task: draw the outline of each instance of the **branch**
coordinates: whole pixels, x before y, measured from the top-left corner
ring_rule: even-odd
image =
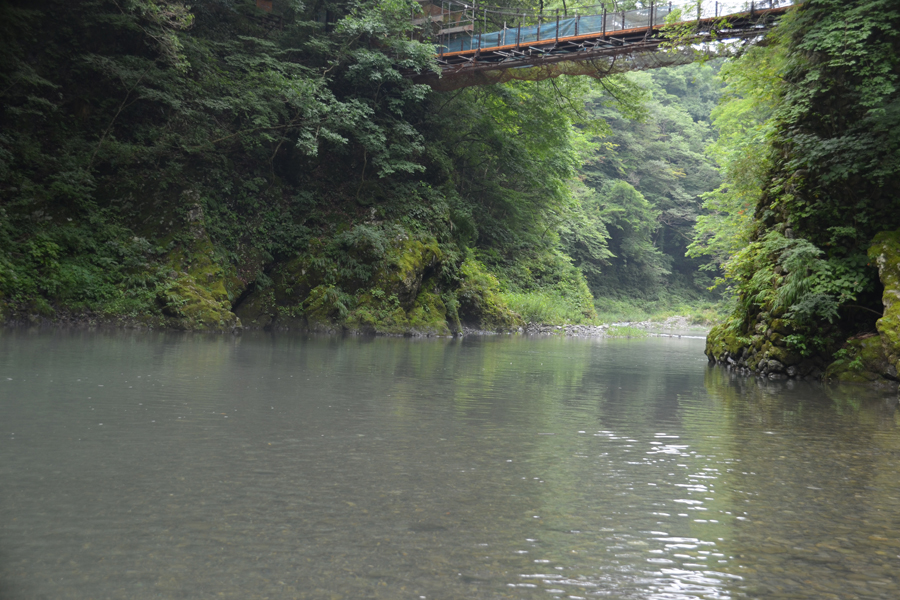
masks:
[[[852,308],[856,308],[870,312],[879,316],[879,317],[883,317],[883,312],[880,313],[872,309],[863,306],[852,304],[845,304],[841,306]]]
[[[89,170],[92,166],[95,158],[105,138],[109,133],[118,117],[125,108],[136,101],[137,101],[137,98],[130,103],[127,102],[131,93],[140,83],[151,67],[147,67],[131,88],[129,88],[124,99],[123,100],[116,113],[101,136],[95,149],[91,156],[88,166]]]
[[[296,124],[292,122],[285,125],[252,128],[236,132],[231,134],[205,143],[208,144],[215,144],[240,135],[262,131],[271,131],[289,129],[296,126]],[[202,148],[205,144],[190,148],[187,150],[197,150]]]

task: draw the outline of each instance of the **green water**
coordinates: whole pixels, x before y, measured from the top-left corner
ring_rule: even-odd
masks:
[[[457,340],[327,339],[258,335],[238,337],[165,334],[34,333],[0,331],[0,596],[3,600],[89,598],[324,598],[447,599],[554,598],[677,599],[700,598],[900,598],[900,437],[895,395],[738,378],[706,365],[702,339],[526,339],[503,336]]]

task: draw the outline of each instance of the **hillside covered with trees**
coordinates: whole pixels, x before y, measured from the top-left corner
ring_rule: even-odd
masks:
[[[63,2],[4,3],[0,84],[2,88],[0,305],[5,320],[92,320],[194,329],[229,329],[235,326],[448,334],[465,323],[485,329],[514,329],[533,319],[576,322],[595,319],[594,296],[657,295],[672,273],[692,285],[682,250],[699,207],[698,192],[714,187],[717,176],[701,153],[710,136],[705,106],[687,106],[689,87],[704,86],[703,103],[715,103],[711,68],[594,81],[582,78],[504,84],[439,94],[402,76],[404,71],[435,69],[430,45],[409,40],[410,15],[419,4],[406,1],[339,3],[275,2],[273,12],[263,12],[250,0],[208,0],[190,4],[150,0]]]

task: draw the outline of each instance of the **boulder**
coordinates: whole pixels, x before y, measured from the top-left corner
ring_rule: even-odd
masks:
[[[896,378],[896,370],[887,357],[880,336],[874,334],[850,339],[838,353],[838,358],[827,367],[824,378],[831,381],[846,383],[863,383],[883,381]]]

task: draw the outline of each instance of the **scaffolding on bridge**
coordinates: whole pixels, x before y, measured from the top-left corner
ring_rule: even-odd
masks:
[[[688,4],[652,0],[645,7],[624,11],[610,11],[599,5],[541,13],[528,13],[450,0],[420,0],[422,10],[413,21],[420,39],[435,43],[441,74],[414,74],[416,80],[442,90],[520,79],[546,78],[566,74],[603,76],[615,72],[681,64],[694,60],[696,53],[688,47],[659,54],[667,30],[692,24],[696,27],[690,37],[691,44],[702,44],[715,36],[720,40],[758,37],[774,24],[779,16],[802,0],[696,0]],[[514,74],[511,69],[543,69],[544,73]],[[585,66],[560,63],[589,62]]]

